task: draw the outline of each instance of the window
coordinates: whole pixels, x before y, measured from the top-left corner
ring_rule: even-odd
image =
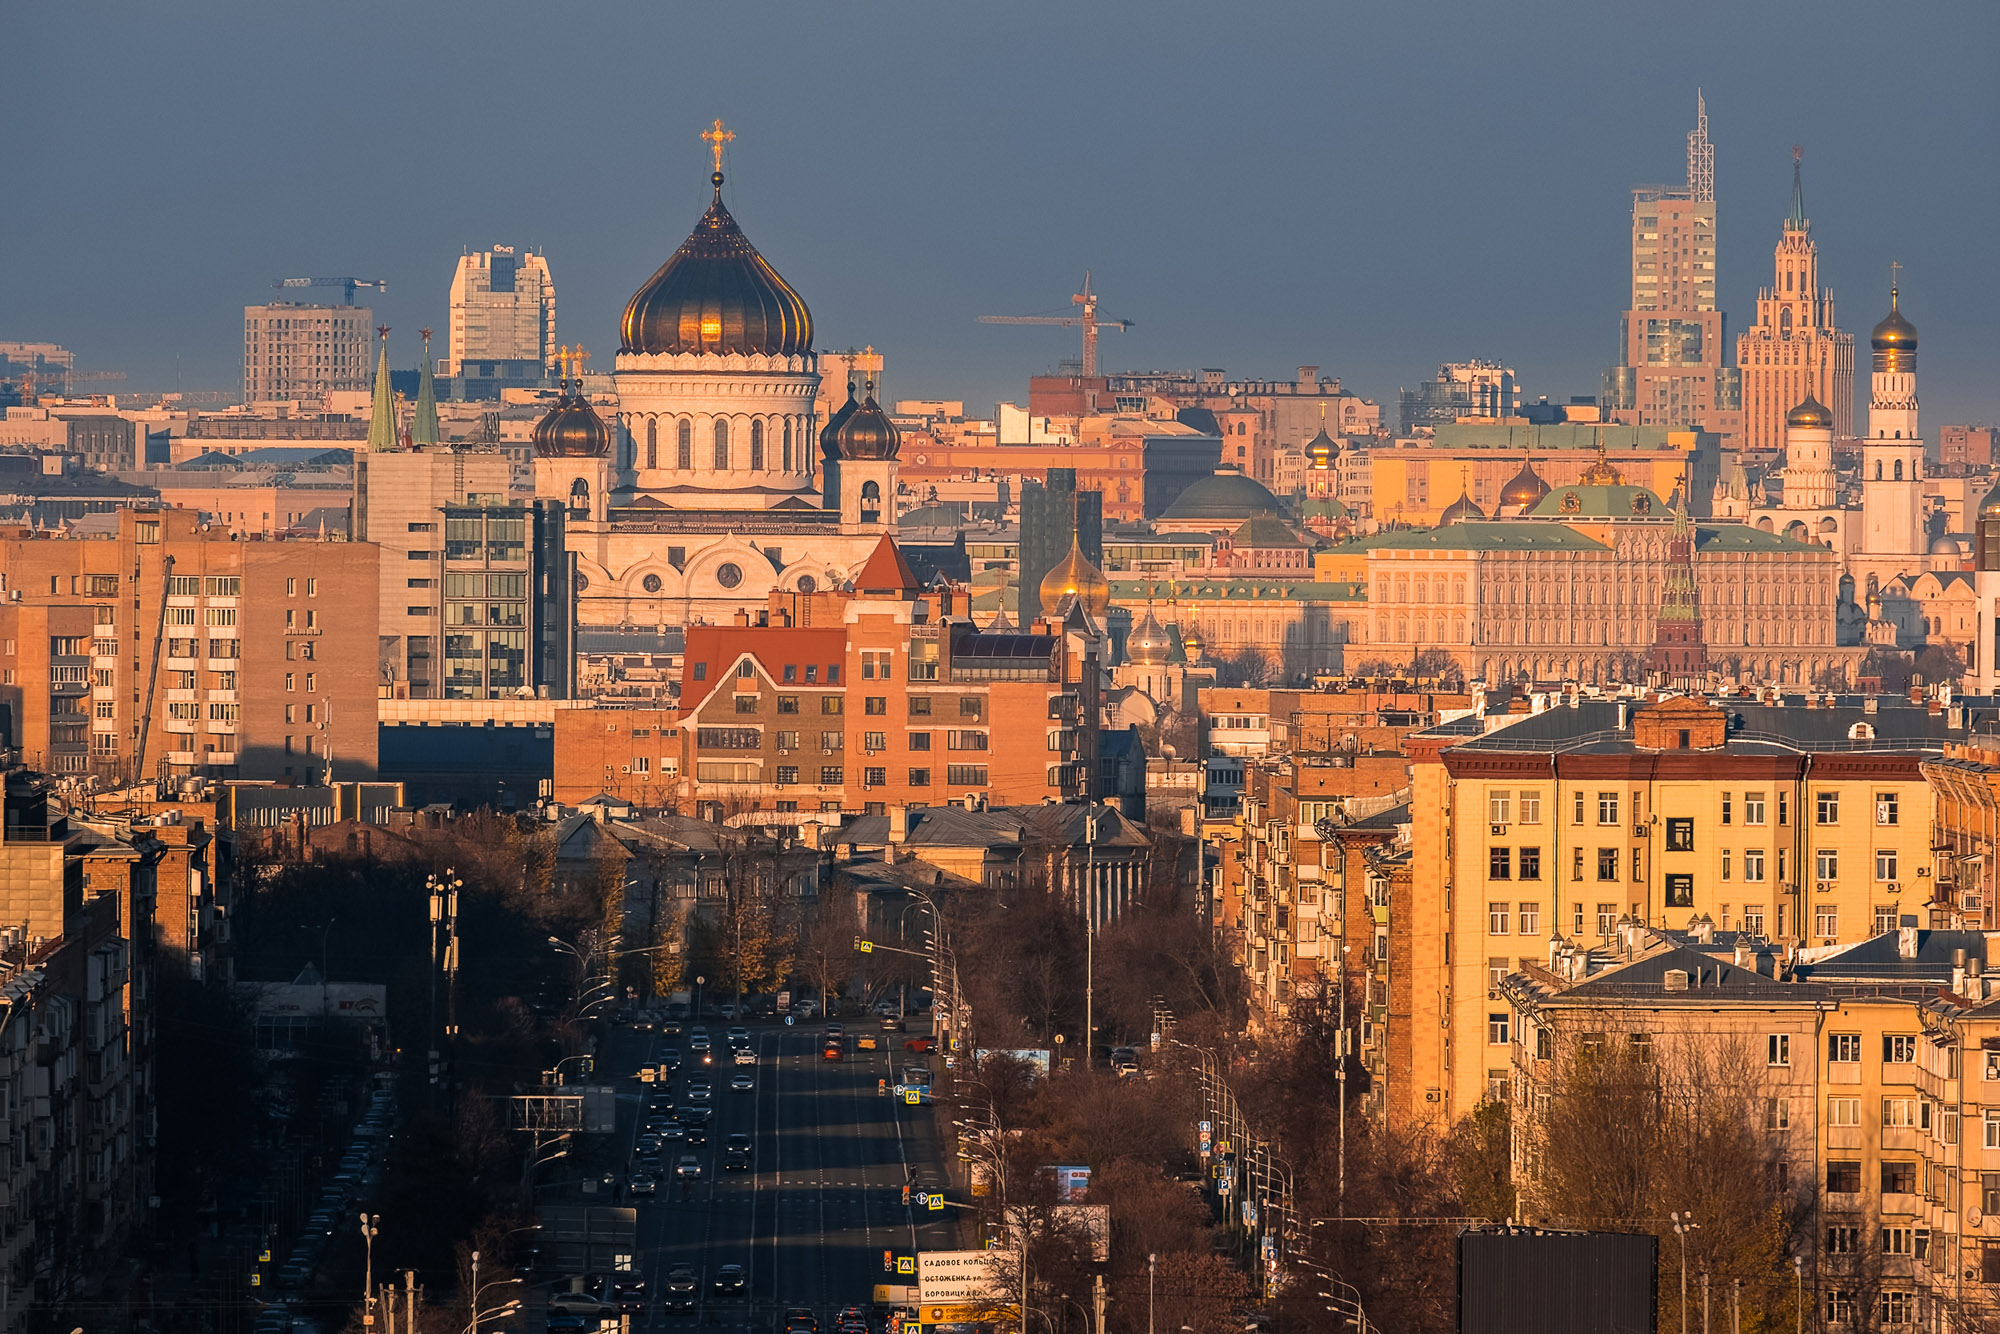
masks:
[[[1726,826],[1732,823],[1732,798],[1729,793],[1725,792],[1720,795],[1720,815],[1719,824]]]
[[[1789,1129],[1789,1099],[1776,1097],[1766,1098],[1765,1120],[1767,1132],[1781,1132]]]
[[[1742,855],[1743,879],[1747,882],[1762,882],[1765,878],[1765,855],[1762,849],[1745,849]]]
[[[1896,905],[1877,905],[1873,912],[1873,935],[1880,935],[1897,929],[1899,914]]]
[[[1828,1289],[1826,1296],[1826,1321],[1835,1324],[1852,1324],[1855,1317],[1856,1305],[1852,1291],[1843,1289]]]
[[[1525,790],[1519,793],[1518,804],[1519,822],[1528,825],[1539,825],[1541,821],[1541,792],[1534,790]]]
[[[1692,818],[1674,817],[1666,820],[1666,846],[1668,851],[1692,851],[1694,847],[1694,822]]]
[[[1579,790],[1573,794],[1573,824],[1582,825],[1585,821],[1586,798],[1583,792]]]
[[[754,715],[758,710],[759,697],[755,695],[734,695],[735,712],[740,715],[747,714]]]
[[[840,715],[844,713],[844,697],[836,695],[822,695],[820,698],[821,706],[822,715]]]
[[[1879,882],[1893,882],[1899,880],[1899,859],[1897,850],[1878,850],[1875,855],[1875,879]],[[1894,925],[1893,920],[1889,927],[1884,929],[1893,929]]]
[[[1839,879],[1839,858],[1837,849],[1818,849],[1815,853],[1815,879],[1822,881],[1830,881]]]
[[[1693,907],[1694,879],[1693,874],[1675,873],[1664,876],[1665,904],[1670,907]]]
[[[1861,1163],[1857,1160],[1835,1160],[1827,1163],[1827,1193],[1846,1194],[1859,1194],[1861,1187]]]
[[[1720,879],[1726,882],[1732,878],[1732,859],[1731,850],[1723,849],[1720,853]]]
[[[1599,936],[1607,940],[1615,931],[1618,914],[1618,905],[1614,903],[1600,903],[1596,905],[1597,928]]]
[[[1833,940],[1838,938],[1838,911],[1836,907],[1828,905],[1820,905],[1815,907],[1815,934],[1824,940]]]
[[[1504,847],[1491,847],[1489,851],[1489,878],[1500,880],[1511,879],[1512,871],[1511,849]]]
[[[799,697],[795,695],[781,695],[777,697],[776,712],[782,715],[795,715],[799,713]],[[788,673],[791,668],[787,668]]]
[[[930,776],[931,772],[928,768],[911,768],[909,772],[908,784],[912,787],[928,787],[931,780]]]
[[[1913,1128],[1916,1124],[1916,1100],[1908,1098],[1884,1098],[1882,1108],[1882,1124],[1884,1128]]]
[[[1788,794],[1784,792],[1779,792],[1777,798],[1776,823],[1781,826],[1789,825],[1789,803]]]
[[[825,785],[837,785],[843,782],[843,766],[822,766],[820,770],[820,784]]]
[[[1883,1325],[1908,1325],[1914,1323],[1914,1293],[1908,1290],[1888,1289],[1880,1292],[1878,1303],[1878,1322]],[[1900,470],[1902,465],[1899,461],[1896,466]]]
[[[782,730],[775,733],[775,744],[780,752],[795,750],[799,747],[800,732],[793,730]]]
[[[966,719],[978,720],[984,718],[986,697],[968,695],[958,697],[959,717]]]
[[[1619,824],[1619,794],[1615,792],[1599,792],[1597,796],[1598,814],[1597,823],[1601,826]]]
[[[1834,1254],[1853,1254],[1858,1252],[1860,1235],[1859,1227],[1847,1225],[1834,1225],[1827,1228],[1827,1252]]]
[[[1914,1254],[1914,1229],[1909,1227],[1883,1227],[1881,1234],[1882,1253],[1889,1255],[1909,1256]]]
[[[886,749],[886,732],[864,732],[864,750],[871,753],[882,751]]]
[[[932,715],[932,698],[928,696],[909,696],[908,701],[908,714],[912,717],[928,717]]]
[[[953,729],[947,733],[948,748],[955,751],[984,751],[988,749],[988,734],[982,731],[961,730]]]
[[[707,663],[703,662],[698,662],[693,664],[692,675],[692,679],[696,681],[702,681],[706,680],[707,674]]]
[[[197,596],[200,591],[200,580],[198,576],[190,576],[170,575],[167,581],[167,591],[170,596]]]
[[[1983,1146],[1988,1149],[2000,1149],[2000,1111],[1988,1110],[1983,1114]]]
[[[864,715],[869,716],[886,716],[886,697],[878,697],[870,696],[864,698]]]
[[[682,418],[676,425],[676,463],[681,470],[692,469],[691,421]]]
[[[1505,825],[1511,822],[1511,793],[1507,791],[1494,791],[1489,793],[1489,823]]]
[[[1612,882],[1618,879],[1619,856],[1617,848],[1598,848],[1597,853],[1597,880],[1601,882]]]
[[[726,421],[719,420],[714,423],[713,434],[713,467],[720,472],[730,468],[729,426]]]
[[[886,784],[886,768],[880,767],[864,767],[863,774],[863,787],[878,787]]]
[[[1631,878],[1636,882],[1644,879],[1643,849],[1634,846],[1632,850],[1631,863]]]
[[[1491,902],[1489,906],[1489,934],[1501,935],[1508,934],[1510,917],[1509,905],[1504,902]]]
[[[1860,1099],[1855,1097],[1835,1096],[1828,1099],[1828,1111],[1829,1123],[1836,1127],[1856,1127],[1861,1124],[1860,1111]]]
[[[1525,847],[1520,849],[1518,858],[1519,878],[1524,881],[1539,881],[1541,877],[1540,863],[1541,859],[1541,850],[1536,847]]]
[[[988,781],[988,771],[985,765],[949,765],[947,771],[947,783],[957,786],[984,786]]]
[[[824,753],[831,753],[844,751],[844,733],[839,731],[823,731],[821,735],[821,748]]]
[[[1790,1034],[1769,1034],[1767,1038],[1767,1064],[1774,1067],[1787,1067],[1791,1064],[1790,1047]]]
[[[786,684],[796,683],[797,677],[797,664],[785,664],[782,669],[782,682]]]
[[[1830,1063],[1859,1063],[1861,1059],[1861,1038],[1859,1034],[1837,1033],[1828,1035],[1828,1059]]]
[[[1815,823],[1819,825],[1837,825],[1839,821],[1839,793],[1831,791],[1816,792],[1815,807]]]
[[[1903,1064],[1910,1064],[1916,1061],[1917,1036],[1904,1034],[1889,1034],[1883,1036],[1883,1059],[1884,1063]]]
[[[1539,904],[1532,902],[1523,902],[1518,905],[1517,916],[1519,933],[1526,936],[1539,935]]]
[[[1881,1189],[1884,1194],[1914,1194],[1916,1190],[1916,1165],[1912,1161],[1885,1161],[1881,1165]]]
[[[1510,1039],[1509,1028],[1509,1012],[1489,1012],[1489,1045],[1500,1046],[1508,1045]]]
[[[1891,791],[1876,793],[1876,822],[1878,826],[1895,826],[1899,824],[1899,798],[1898,793]]]
[[[1745,792],[1743,796],[1743,824],[1748,825],[1760,826],[1765,824],[1765,794],[1760,792]]]
[[[923,751],[927,752],[931,750],[932,734],[926,730],[921,732],[909,732],[908,737],[908,748],[913,751]]]
[[[1583,849],[1579,847],[1572,850],[1572,880],[1579,883],[1584,879],[1585,861],[1585,854]]]

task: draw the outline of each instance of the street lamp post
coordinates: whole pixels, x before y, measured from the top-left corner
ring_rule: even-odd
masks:
[[[372,1244],[379,1231],[379,1216],[364,1212],[359,1215],[360,1229],[365,1248],[364,1273],[364,1328],[372,1331],[374,1325],[376,1296],[372,1279]]]
[[[1156,1253],[1149,1252],[1148,1257],[1148,1334],[1155,1334],[1155,1303]]]
[[[1686,1242],[1687,1233],[1698,1227],[1690,1215],[1671,1211],[1670,1218],[1680,1243],[1681,1259],[1680,1288],[1680,1320],[1681,1334],[1687,1334],[1687,1271]]]

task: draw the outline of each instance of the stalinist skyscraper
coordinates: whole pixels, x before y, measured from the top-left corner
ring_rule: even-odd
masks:
[[[1774,453],[1784,445],[1786,413],[1809,398],[1830,406],[1835,439],[1854,436],[1854,337],[1835,328],[1833,295],[1818,285],[1816,246],[1803,207],[1800,174],[1801,150],[1795,148],[1792,200],[1774,256],[1774,283],[1759,292],[1756,323],[1740,336],[1736,350],[1743,391],[1743,431],[1738,447],[1745,452]]]
[[[1683,187],[1645,186],[1633,190],[1630,308],[1622,316],[1618,363],[1604,374],[1604,401],[1613,419],[1626,424],[1700,428],[1733,439],[1741,425],[1741,381],[1736,367],[1727,363],[1723,314],[1716,308],[1716,206],[1714,190],[1714,148],[1709,139],[1705,103],[1698,95],[1696,128],[1687,136],[1687,184]]]

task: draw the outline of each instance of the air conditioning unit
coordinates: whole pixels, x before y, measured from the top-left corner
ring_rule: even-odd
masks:
[[[620,773],[629,775],[631,771],[630,764],[620,765]]]
[[[1835,887],[1835,883],[1830,881],[1817,881],[1815,887],[1817,893],[1829,893],[1833,891]]]
[[[1508,827],[1505,823],[1496,823],[1490,825],[1490,836],[1501,836],[1505,834]]]
[[[1902,888],[1901,883],[1897,881],[1890,881],[1885,883],[1886,892],[1893,893],[1900,893]]]
[[[1645,822],[1635,822],[1633,829],[1633,838],[1644,838],[1648,837],[1649,827]]]

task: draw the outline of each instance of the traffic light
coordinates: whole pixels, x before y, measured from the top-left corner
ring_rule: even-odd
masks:
[[[906,1208],[910,1203],[911,1190],[909,1185],[905,1184],[902,1188],[902,1203]]]
[[[884,1272],[894,1272],[894,1255],[892,1250],[885,1249],[883,1256]],[[907,1188],[905,1188],[905,1193],[907,1198]]]

